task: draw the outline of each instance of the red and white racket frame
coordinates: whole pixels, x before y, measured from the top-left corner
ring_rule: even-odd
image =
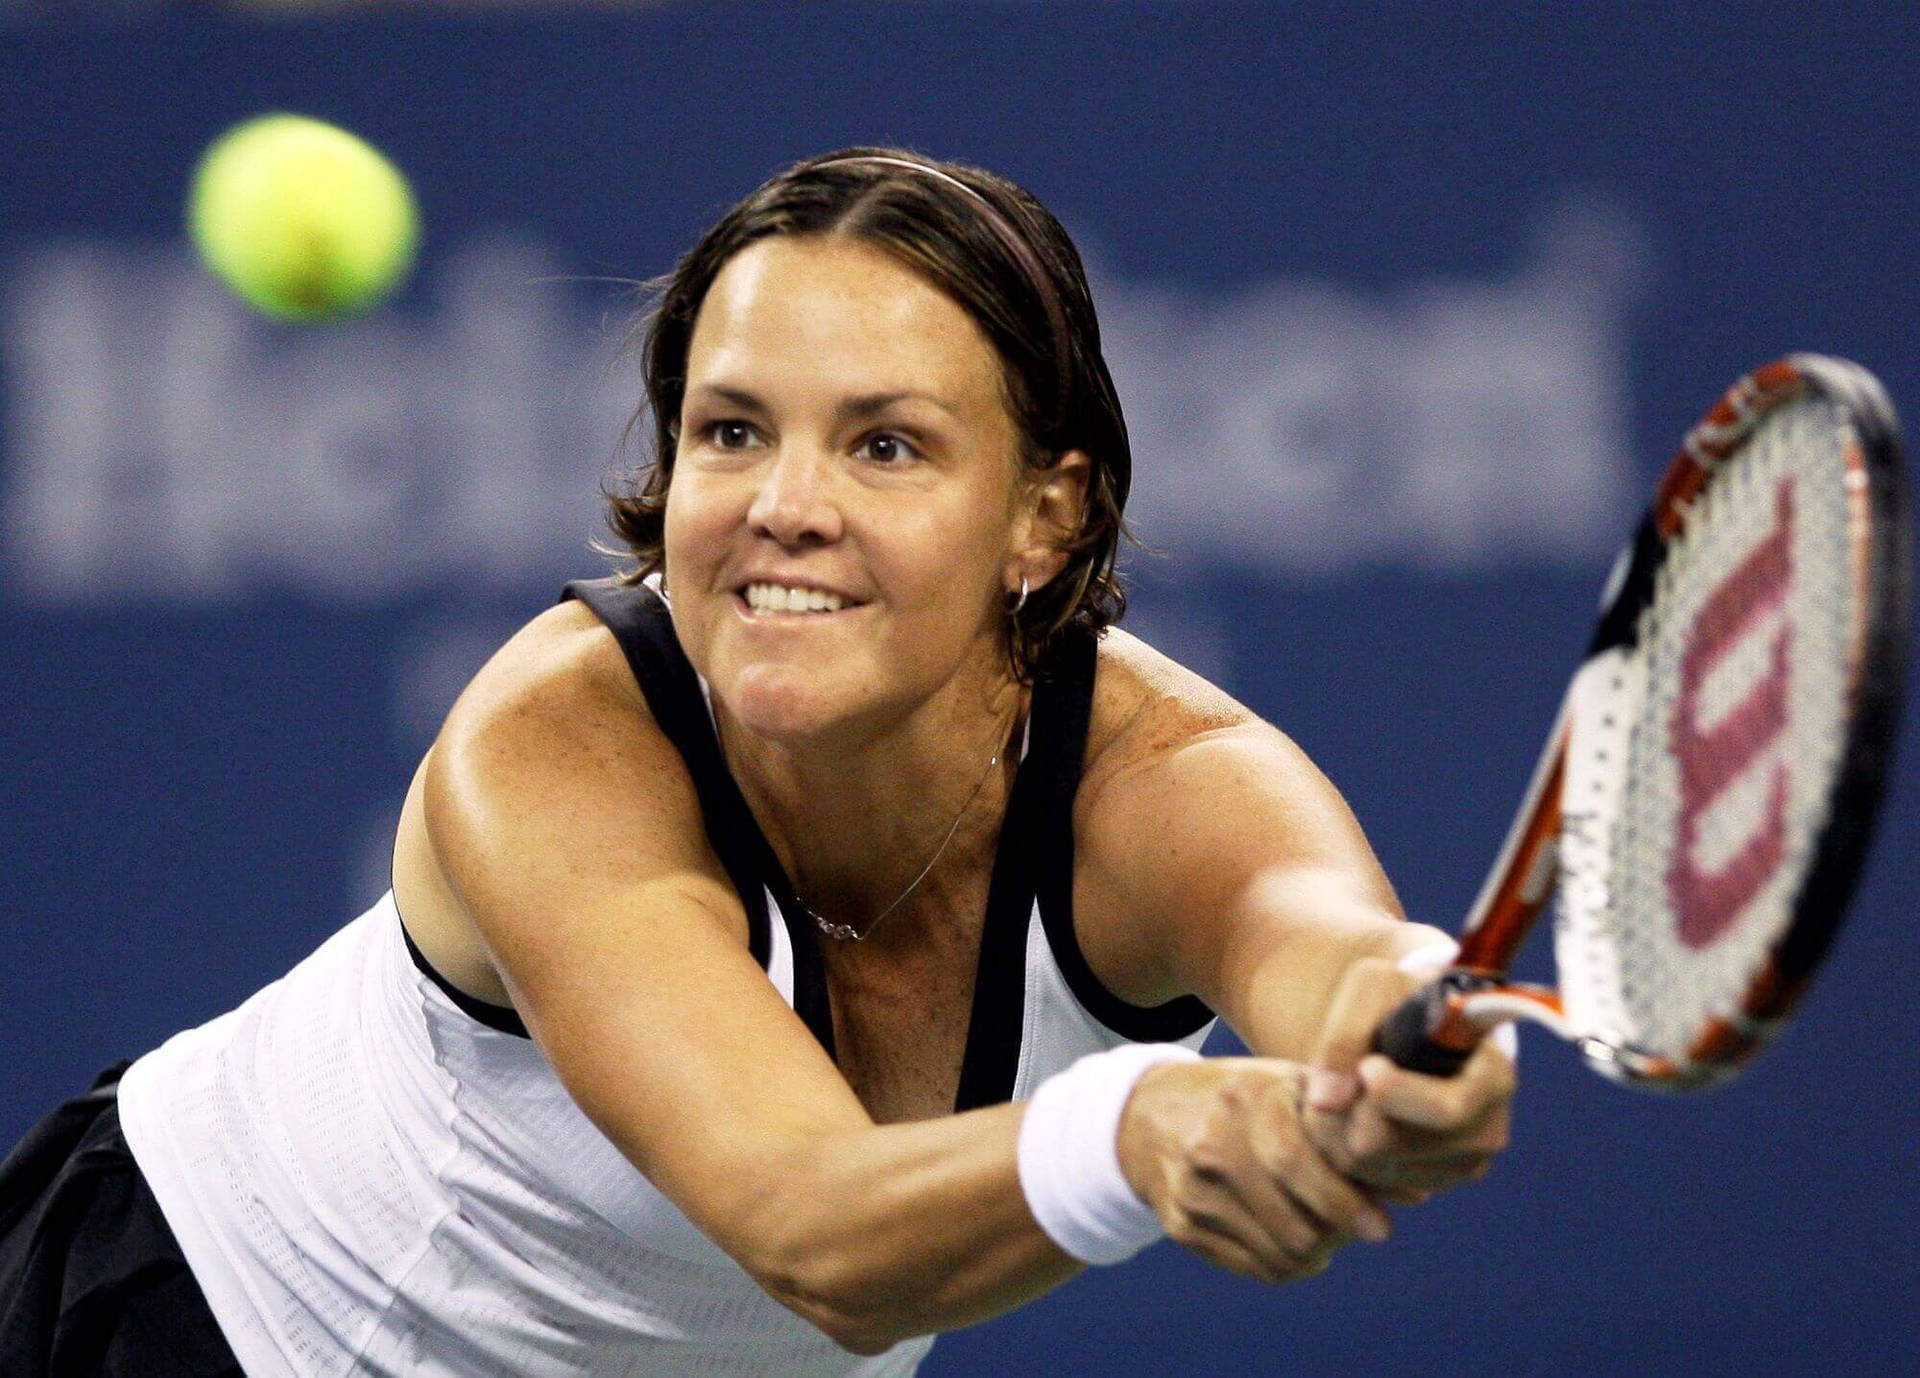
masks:
[[[1492,1026],[1526,1018],[1580,1044],[1590,1063],[1618,1081],[1656,1090],[1683,1090],[1723,1080],[1745,1062],[1782,1026],[1827,951],[1844,914],[1870,841],[1892,751],[1906,655],[1912,558],[1897,418],[1879,382],[1859,365],[1821,355],[1795,354],[1762,366],[1739,380],[1687,434],[1614,571],[1584,666],[1634,643],[1670,544],[1685,528],[1691,503],[1712,483],[1716,469],[1774,409],[1813,391],[1847,411],[1855,438],[1845,454],[1849,500],[1855,504],[1853,570],[1859,616],[1849,668],[1850,727],[1828,816],[1793,908],[1793,917],[1738,1001],[1707,1021],[1683,1057],[1657,1057],[1605,1043],[1569,1027],[1558,990],[1506,979],[1517,953],[1558,887],[1568,771],[1568,745],[1582,679],[1571,685],[1515,822],[1463,927],[1456,962],[1388,1017],[1374,1043],[1403,1067],[1445,1076],[1457,1071]]]

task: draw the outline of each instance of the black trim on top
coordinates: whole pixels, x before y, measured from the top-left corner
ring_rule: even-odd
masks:
[[[652,589],[608,579],[570,581],[563,590],[561,601],[580,600],[612,631],[660,729],[683,757],[698,796],[709,839],[746,907],[749,923],[749,945],[755,961],[765,969],[772,949],[763,890],[745,848],[723,844],[720,825],[732,801],[725,797],[733,783],[719,752],[707,704],[695,672],[680,649],[665,603]]]
[[[456,987],[432,965],[414,941],[395,911],[406,948],[415,967],[448,997],[457,1008],[474,1020],[498,1032],[525,1038],[531,1036],[515,1008],[478,999]]]
[[[1026,947],[1034,896],[1036,818],[1042,804],[1037,725],[1028,738],[1032,748],[1018,766],[1002,823],[991,875],[955,1108],[958,1113],[1011,1100],[1024,1036]],[[1031,722],[1050,689],[1037,685],[1029,712]]]
[[[681,648],[665,601],[651,587],[608,579],[570,581],[562,591],[562,600],[579,599],[612,630],[659,726],[682,756],[699,799],[708,839],[738,893],[749,920],[749,951],[764,970],[771,957],[771,933],[765,893],[771,889],[788,933],[794,959],[794,1009],[830,1056],[835,1052],[832,1019],[823,965],[809,918],[726,765],[698,676]]]
[[[1196,997],[1185,996],[1151,1007],[1133,1005],[1112,994],[1093,972],[1077,940],[1072,899],[1075,847],[1071,814],[1083,767],[1097,667],[1097,640],[1089,633],[1062,640],[1053,668],[1057,678],[1050,693],[1045,679],[1035,689],[1031,741],[1040,757],[1028,845],[1037,862],[1035,887],[1044,929],[1054,959],[1075,997],[1101,1024],[1132,1041],[1172,1041],[1197,1032],[1214,1017],[1211,1009]]]

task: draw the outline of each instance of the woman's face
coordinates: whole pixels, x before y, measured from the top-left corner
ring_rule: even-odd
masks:
[[[1004,664],[998,624],[1033,524],[1030,485],[1020,482],[1017,429],[1004,398],[1000,363],[984,335],[958,304],[884,252],[853,238],[761,239],[731,259],[712,284],[695,323],[665,528],[666,565],[676,627],[687,654],[733,717],[773,740],[799,740],[837,728],[899,721],[951,683]]]

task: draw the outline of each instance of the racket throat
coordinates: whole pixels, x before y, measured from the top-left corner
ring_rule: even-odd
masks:
[[[1528,983],[1490,983],[1476,989],[1463,992],[1451,1001],[1447,1017],[1463,1029],[1472,1028],[1482,1037],[1501,1023],[1526,1021],[1544,1026],[1562,1039],[1573,1040],[1574,1036],[1567,1023],[1559,992],[1549,987]]]

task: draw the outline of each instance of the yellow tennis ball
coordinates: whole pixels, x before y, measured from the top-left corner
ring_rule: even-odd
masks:
[[[334,125],[288,113],[250,119],[227,132],[208,149],[193,178],[187,215],[190,234],[209,267],[242,298],[263,313],[285,320],[314,320],[364,310],[380,302],[399,282],[412,264],[419,223],[411,191],[401,173],[371,145]]]

